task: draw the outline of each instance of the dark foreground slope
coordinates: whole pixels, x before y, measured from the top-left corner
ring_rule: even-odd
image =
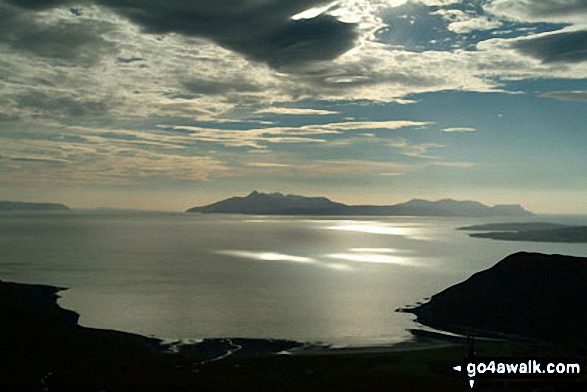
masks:
[[[465,281],[449,288],[433,296],[429,302],[413,309],[406,310],[416,315],[420,323],[452,332],[468,334],[472,333],[484,335],[504,334],[577,347],[587,347],[587,258],[522,252],[508,256],[489,269],[475,274]]]

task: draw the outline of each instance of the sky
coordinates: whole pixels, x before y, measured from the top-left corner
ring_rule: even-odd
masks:
[[[587,2],[583,0],[363,0],[334,1],[306,0],[0,0],[0,200],[59,202],[74,208],[110,207],[180,211],[236,195],[244,196],[253,190],[326,197],[349,204],[394,204],[414,198],[475,200],[488,204],[520,204],[537,213],[587,213]]]

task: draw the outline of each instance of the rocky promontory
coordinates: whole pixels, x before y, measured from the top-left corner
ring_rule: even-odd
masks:
[[[489,269],[475,274],[465,281],[455,285],[431,297],[430,301],[414,308],[400,310],[415,314],[418,322],[431,327],[459,334],[487,336],[497,336],[540,341],[573,346],[587,347],[587,337],[585,333],[587,322],[587,307],[584,302],[587,296],[587,258],[570,256],[520,252],[505,258]]]

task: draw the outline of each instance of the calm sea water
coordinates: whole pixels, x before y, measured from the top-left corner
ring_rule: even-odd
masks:
[[[81,314],[80,323],[85,326],[121,330],[168,339],[197,339],[207,337],[279,338],[310,342],[324,342],[342,346],[394,343],[410,337],[405,329],[416,326],[411,315],[394,313],[394,309],[415,303],[492,265],[511,253],[525,251],[587,256],[587,244],[507,242],[471,238],[456,227],[509,219],[393,217],[334,218],[202,215],[175,213],[120,213],[73,212],[44,214],[0,214],[0,279],[26,283],[37,283],[68,287],[59,301],[60,305]],[[587,224],[587,217],[540,217],[533,220]]]

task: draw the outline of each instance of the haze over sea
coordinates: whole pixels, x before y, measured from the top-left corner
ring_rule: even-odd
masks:
[[[415,303],[482,270],[490,267],[509,254],[521,251],[587,256],[587,244],[513,242],[471,238],[457,227],[483,223],[534,220],[587,225],[587,216],[541,216],[526,218],[356,217],[349,218],[257,216],[138,212],[74,212],[68,213],[4,213],[0,215],[0,279],[26,283],[37,283],[68,287],[59,301],[60,305],[81,313],[80,324],[90,327],[114,329],[175,340],[221,337],[276,338],[329,343],[339,346],[387,344],[410,338],[406,329],[415,327],[413,316],[394,312],[396,308]]]

